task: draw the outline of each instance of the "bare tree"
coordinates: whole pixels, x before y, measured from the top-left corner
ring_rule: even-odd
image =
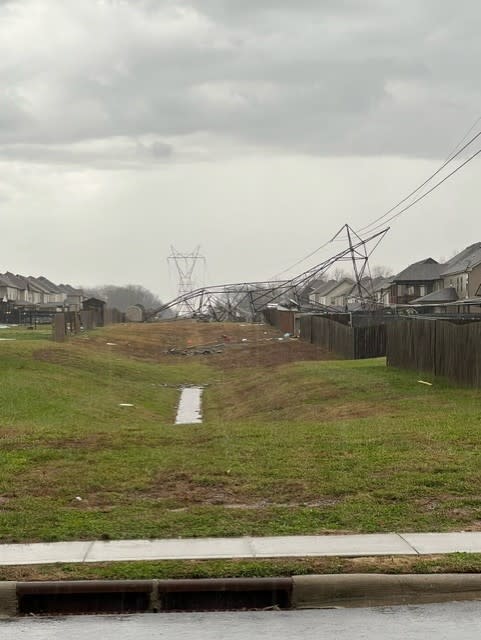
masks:
[[[109,285],[103,285],[89,289],[84,289],[86,294],[105,299],[109,307],[116,308],[124,312],[128,306],[135,304],[141,304],[148,310],[159,308],[162,304],[161,300],[153,293],[141,285],[130,284],[125,286]]]
[[[387,278],[393,275],[393,272],[391,268],[387,266],[383,265],[377,265],[371,268],[371,273],[373,278]]]
[[[340,281],[346,278],[350,277],[346,270],[341,267],[337,266],[330,271],[330,277],[336,281]]]

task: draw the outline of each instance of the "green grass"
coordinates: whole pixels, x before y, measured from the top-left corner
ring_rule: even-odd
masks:
[[[11,325],[4,328],[0,328],[0,338],[6,338],[18,340],[47,340],[52,338],[52,327],[48,324],[43,325],[37,325],[37,327],[31,328],[27,325],[21,325],[17,326]]]
[[[468,554],[458,553],[439,556],[426,556],[421,558],[410,556],[382,557],[371,557],[351,559],[342,557],[244,560],[165,561],[68,564],[0,567],[0,580],[24,581],[29,580],[89,580],[96,579],[113,580],[132,579],[136,580],[165,579],[176,579],[280,577],[314,574],[367,573],[398,574],[481,573],[481,554]]]
[[[158,362],[130,357],[123,351],[105,344],[128,329],[115,327],[95,332],[95,345],[86,334],[59,346],[32,333],[32,338],[0,343],[0,536],[1,542],[74,539],[311,534],[331,532],[438,531],[481,528],[481,405],[479,391],[452,387],[437,379],[431,387],[419,384],[417,374],[386,368],[384,360],[304,362],[275,367],[249,366],[222,370],[215,366],[215,358],[160,358]],[[204,424],[193,427],[173,427],[178,392],[175,386],[184,383],[206,383]],[[135,407],[118,407],[121,402],[132,402]]]

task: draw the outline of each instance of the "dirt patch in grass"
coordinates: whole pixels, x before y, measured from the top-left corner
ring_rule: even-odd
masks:
[[[174,321],[155,324],[127,325],[116,325],[80,338],[75,342],[86,349],[109,350],[108,342],[114,342],[116,352],[143,360],[176,364],[190,362],[208,363],[225,371],[247,366],[275,366],[298,361],[331,360],[337,357],[320,347],[295,339],[284,339],[282,333],[269,325],[233,323],[206,323],[191,321]],[[68,362],[68,354],[58,355],[59,363]],[[51,356],[43,355],[52,362]],[[204,350],[208,353],[197,353]]]
[[[186,473],[177,473],[171,474],[159,473],[154,482],[143,494],[158,499],[168,499],[177,502],[195,504],[195,503],[217,505],[221,505],[228,502],[238,502],[246,499],[246,492],[244,488],[226,480],[211,481],[209,484],[205,484]]]
[[[33,359],[39,361],[54,364],[74,366],[78,366],[85,365],[84,360],[80,354],[65,350],[56,348],[50,348],[48,349],[38,349],[33,352]]]
[[[107,342],[111,342],[121,351],[131,356],[155,360],[160,356],[164,356],[169,350],[194,349],[211,346],[217,344],[238,344],[244,339],[251,342],[265,340],[270,337],[278,337],[282,334],[269,325],[253,324],[221,323],[205,323],[193,321],[173,321],[160,323],[131,325],[117,325],[108,327],[81,337],[76,341],[86,347],[93,346],[108,349]]]
[[[301,482],[285,480],[275,495],[262,495],[262,492],[254,491],[248,486],[226,476],[212,477],[207,480],[194,477],[185,472],[167,474],[163,473],[159,474],[151,486],[142,491],[142,496],[151,499],[157,499],[171,501],[180,505],[193,505],[197,504],[221,506],[230,509],[260,510],[264,509],[292,507],[321,508],[333,506],[341,502],[341,498],[321,496],[313,498],[312,491]],[[180,511],[183,507],[172,509]]]
[[[278,340],[261,342],[252,344],[246,343],[231,346],[227,345],[223,353],[203,357],[212,358],[212,364],[226,370],[242,367],[273,367],[299,361],[330,360],[334,359],[333,355],[320,347],[295,339],[291,339],[280,342]]]

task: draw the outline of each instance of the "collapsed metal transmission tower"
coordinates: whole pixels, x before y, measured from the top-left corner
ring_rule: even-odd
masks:
[[[196,283],[194,279],[194,272],[198,264],[201,263],[205,269],[206,260],[204,256],[200,255],[200,244],[190,253],[182,253],[177,250],[171,245],[171,254],[167,259],[169,265],[173,263],[177,273],[178,279],[176,312],[178,316],[192,316],[195,312],[195,308],[192,303],[191,293],[196,289]]]
[[[313,282],[325,276],[333,266],[343,261],[351,261],[354,272],[353,288],[350,297],[364,309],[374,308],[378,306],[374,298],[368,259],[389,230],[388,227],[363,239],[346,223],[332,239],[347,243],[346,247],[332,256],[291,279],[279,281],[264,281],[223,284],[198,288],[194,287],[192,275],[198,260],[205,260],[199,253],[199,247],[191,254],[179,254],[172,246],[172,255],[168,258],[175,262],[179,275],[179,292],[178,296],[150,313],[150,318],[167,309],[177,309],[177,316],[204,318],[219,321],[247,319],[254,320],[269,304],[282,304],[302,310],[339,311],[335,308],[310,301],[306,304],[306,291]]]

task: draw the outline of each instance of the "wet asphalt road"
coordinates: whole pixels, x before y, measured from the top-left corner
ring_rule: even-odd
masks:
[[[307,640],[311,638],[321,638],[341,640],[365,639],[376,640],[418,640],[432,638],[439,640],[478,640],[481,636],[481,603],[471,602],[415,606],[392,607],[368,609],[349,609],[279,612],[152,614],[125,616],[94,616],[55,618],[27,618],[10,621],[0,621],[0,640],[85,640],[97,637],[103,640],[148,640],[155,638],[174,640],[258,640]]]

